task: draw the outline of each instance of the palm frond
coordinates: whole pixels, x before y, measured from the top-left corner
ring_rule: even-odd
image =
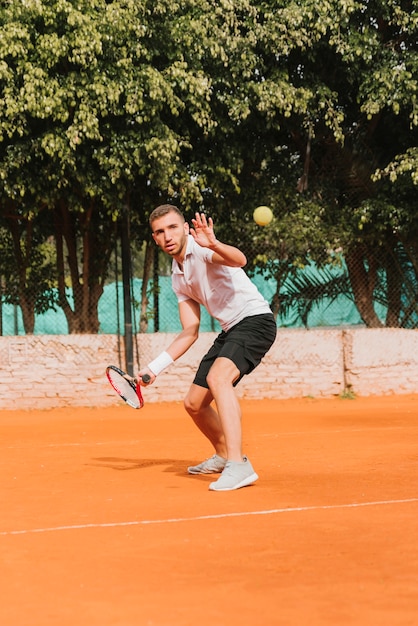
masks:
[[[309,314],[314,306],[322,306],[324,311],[339,297],[343,295],[353,301],[350,283],[347,273],[341,270],[337,272],[334,268],[325,267],[314,269],[309,267],[304,270],[300,270],[294,275],[287,278],[283,285],[280,295],[281,314],[287,315],[293,312],[302,322],[307,328]]]

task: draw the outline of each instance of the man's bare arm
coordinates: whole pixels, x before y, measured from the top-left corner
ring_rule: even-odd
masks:
[[[190,231],[190,233],[198,244],[202,247],[206,247],[213,250],[214,254],[211,261],[216,264],[220,264],[232,267],[244,267],[247,262],[246,256],[236,247],[220,242],[216,237],[214,231],[212,218],[208,218],[203,214],[196,213],[195,219],[192,220],[193,227]]]
[[[165,351],[159,355],[156,359],[138,372],[138,379],[141,381],[143,375],[147,374],[152,378],[148,384],[152,384],[155,380],[158,373],[167,367],[173,362],[183,355],[193,344],[197,339],[199,334],[200,318],[200,305],[192,300],[187,300],[179,303],[179,314],[183,330],[179,333]]]

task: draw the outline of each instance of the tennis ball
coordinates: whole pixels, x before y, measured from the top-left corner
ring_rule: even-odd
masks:
[[[259,206],[254,210],[253,217],[254,220],[258,225],[263,226],[267,225],[273,220],[273,215],[272,211],[269,207],[265,206]]]

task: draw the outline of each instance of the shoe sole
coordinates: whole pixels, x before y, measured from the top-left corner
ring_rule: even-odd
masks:
[[[198,466],[191,466],[187,468],[188,473],[191,474],[195,475],[202,474],[209,474],[222,473],[223,470],[226,464],[226,461],[225,464],[222,468],[206,470],[198,468]]]
[[[226,491],[235,490],[252,484],[260,477],[255,473],[254,473],[249,476],[245,478],[240,482],[232,487],[216,487],[216,483],[211,483],[209,486],[209,490],[218,491]]]
[[[198,470],[193,467],[189,467],[188,469],[188,473],[193,475],[204,474],[209,474],[222,473],[223,469],[217,469],[206,471],[202,470]]]

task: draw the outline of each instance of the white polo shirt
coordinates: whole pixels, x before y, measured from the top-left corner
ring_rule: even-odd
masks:
[[[174,259],[172,266],[172,286],[179,302],[190,299],[204,306],[212,317],[218,321],[222,329],[226,331],[246,317],[260,314],[271,313],[270,306],[249,278],[242,268],[230,267],[211,263],[214,252],[197,244],[191,235],[188,235],[188,243],[182,269]]]

